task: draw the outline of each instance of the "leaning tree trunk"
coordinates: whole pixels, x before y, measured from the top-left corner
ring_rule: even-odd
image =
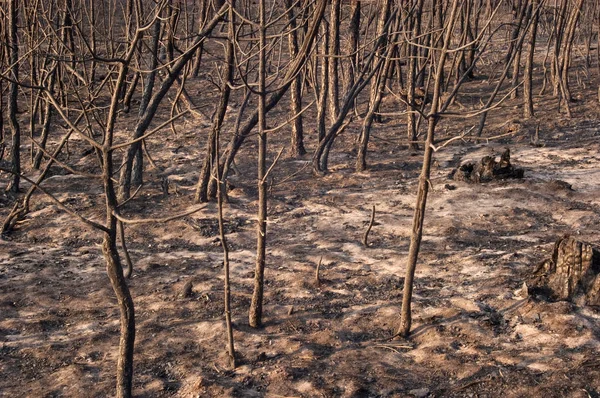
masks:
[[[371,128],[374,121],[374,118],[383,98],[383,94],[387,79],[389,73],[392,65],[391,57],[395,50],[395,44],[390,44],[387,47],[387,53],[383,68],[380,69],[378,75],[372,82],[370,101],[369,108],[365,117],[359,141],[355,170],[359,172],[366,170],[367,166],[366,158],[367,154]],[[390,41],[394,42],[396,35],[394,35],[394,39]]]
[[[217,141],[226,113],[230,95],[234,72],[234,47],[233,40],[235,40],[234,22],[233,20],[235,13],[229,12],[229,18],[228,39],[225,45],[225,65],[222,80],[220,101],[214,115],[212,129],[208,139],[205,159],[204,159],[197,186],[195,197],[195,202],[206,202],[209,200],[208,189],[212,177],[217,176],[214,172],[219,161],[217,150]],[[231,7],[235,7],[235,0],[231,0]]]
[[[432,99],[431,110],[428,116],[428,127],[422,169],[419,180],[416,203],[414,212],[412,228],[403,293],[403,297],[401,313],[401,321],[398,335],[405,337],[409,335],[412,321],[411,312],[411,306],[414,276],[422,237],[428,191],[429,190],[431,165],[433,153],[433,146],[436,126],[439,118],[438,109],[440,102],[444,66],[446,61],[449,45],[454,25],[456,12],[459,0],[453,0],[448,27],[446,28],[444,44],[441,50],[435,77],[434,89]]]
[[[228,5],[223,5],[211,20],[207,23],[205,27],[195,40],[189,49],[177,58],[168,70],[168,74],[158,90],[152,96],[148,101],[148,104],[143,113],[140,117],[135,127],[132,140],[140,139],[147,130],[153,120],[158,108],[162,101],[185,67],[192,58],[199,46],[203,43],[205,39],[219,22],[227,9]],[[142,143],[138,141],[129,147],[123,159],[119,183],[119,195],[124,201],[130,197],[130,193],[132,181],[132,171],[134,159]]]
[[[21,166],[20,165],[20,126],[17,117],[17,104],[19,71],[19,60],[17,34],[17,25],[18,21],[17,4],[17,0],[10,0],[8,6],[8,45],[10,69],[10,77],[8,101],[8,120],[12,136],[10,161],[11,165],[12,180],[6,190],[16,193],[19,191]]]

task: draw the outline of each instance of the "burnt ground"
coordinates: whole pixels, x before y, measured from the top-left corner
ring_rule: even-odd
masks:
[[[392,338],[398,326],[404,275],[421,154],[409,151],[404,144],[404,119],[388,117],[374,127],[367,172],[354,173],[353,141],[361,124],[356,122],[335,143],[328,176],[317,178],[311,174],[309,154],[301,160],[282,156],[272,175],[269,203],[269,225],[264,328],[250,329],[247,319],[254,270],[256,189],[254,143],[250,141],[241,152],[225,212],[227,236],[231,250],[234,333],[240,366],[234,370],[227,369],[222,301],[223,291],[222,262],[214,202],[198,213],[166,224],[132,225],[127,230],[128,244],[135,266],[130,285],[136,306],[137,328],[134,392],[136,396],[225,397],[600,397],[600,311],[523,294],[522,283],[549,253],[555,240],[567,232],[596,245],[600,231],[600,199],[599,109],[593,89],[576,88],[586,100],[573,103],[574,119],[563,118],[549,95],[536,100],[537,120],[521,121],[519,100],[507,102],[492,115],[484,137],[503,135],[502,139],[457,140],[436,153],[413,303],[413,334],[407,339]],[[118,338],[118,313],[101,254],[101,236],[62,211],[46,197],[36,195],[30,213],[0,245],[0,395],[8,397],[105,397],[113,394]],[[175,132],[157,136],[147,142],[158,168],[148,168],[147,182],[137,198],[126,205],[125,214],[132,217],[161,217],[191,208],[202,151],[206,123],[191,119],[179,123]],[[501,152],[509,146],[514,165],[525,169],[525,179],[474,184],[453,181],[448,175],[462,162]],[[60,199],[91,218],[102,220],[102,188],[89,179],[57,171],[44,185]],[[456,136],[477,121],[448,119],[440,124],[440,136]],[[288,141],[288,128],[271,137],[270,161]],[[376,219],[367,249],[360,242],[374,204]],[[470,103],[485,80],[475,81],[457,106]],[[191,297],[180,297],[179,291],[190,279],[194,285]],[[2,197],[0,216],[9,213],[12,198]],[[321,285],[316,286],[313,273],[321,260]],[[307,148],[315,148],[314,136],[307,127]],[[84,169],[94,160],[86,156],[75,165]],[[161,179],[169,180],[170,195],[162,193]],[[539,122],[540,140],[531,146],[531,139]],[[271,113],[273,126],[286,115]],[[398,104],[385,102],[387,109],[397,109]]]

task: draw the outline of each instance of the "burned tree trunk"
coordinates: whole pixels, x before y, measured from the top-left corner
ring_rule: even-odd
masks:
[[[8,117],[9,124],[12,136],[11,149],[11,171],[13,175],[12,180],[6,190],[16,193],[19,191],[21,167],[20,166],[20,126],[17,117],[17,107],[18,85],[19,78],[18,74],[19,64],[19,60],[17,36],[17,22],[18,16],[16,0],[11,0],[8,5],[8,13],[9,17],[8,30],[8,47],[10,67],[10,76],[12,81],[9,84]]]
[[[583,305],[600,306],[600,249],[589,244],[577,240],[567,234],[556,241],[551,259],[546,260],[539,266],[531,283],[536,290],[545,291],[552,299],[561,300],[571,300]]]

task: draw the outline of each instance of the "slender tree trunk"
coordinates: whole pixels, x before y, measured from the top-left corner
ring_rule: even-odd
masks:
[[[223,251],[224,275],[224,301],[225,323],[227,338],[229,365],[233,370],[236,366],[236,360],[233,331],[231,312],[231,294],[230,271],[229,250],[224,228],[223,210],[224,194],[221,190],[224,188],[222,177],[222,171],[218,161],[219,151],[220,130],[216,131],[215,147],[216,156],[215,157],[216,173],[218,180],[217,185],[218,218],[219,228],[219,233]],[[233,9],[235,0],[231,0],[232,4],[229,14],[230,35],[233,32]]]
[[[350,66],[348,69],[347,77],[345,80],[345,87],[344,92],[347,93],[354,83],[355,76],[358,76],[359,60],[359,56],[358,52],[360,36],[361,5],[361,0],[355,0],[352,4],[352,10],[350,20],[349,32],[348,51],[350,55]]]
[[[338,72],[339,61],[338,57],[340,53],[340,24],[341,0],[331,0],[331,10],[329,28],[329,48],[328,55],[331,57],[328,59],[329,77],[329,118],[332,123],[334,122],[339,112],[339,70]]]
[[[503,72],[498,81],[494,90],[488,99],[484,106],[484,110],[481,114],[476,132],[477,136],[481,136],[487,119],[488,110],[491,105],[495,99],[503,83],[507,76],[512,65],[512,59],[516,56],[516,52],[522,46],[529,28],[529,24],[526,26],[520,26],[520,34],[509,58],[505,65]],[[530,4],[527,8],[531,8]]]
[[[116,116],[120,93],[125,81],[127,66],[133,55],[132,48],[125,63],[121,64],[110,105],[102,148],[102,177],[105,197],[106,211],[106,229],[103,240],[102,248],[106,264],[107,273],[117,300],[120,312],[120,334],[119,353],[117,365],[117,382],[116,386],[117,398],[130,398],[132,394],[133,370],[133,360],[135,337],[135,320],[134,305],[123,271],[116,244],[117,240],[117,217],[119,210],[113,179],[113,153],[112,149]]]
[[[321,59],[321,66],[320,70],[321,74],[320,78],[320,90],[318,98],[317,121],[318,140],[321,141],[325,135],[326,131],[326,123],[327,107],[328,91],[330,87],[329,80],[329,64],[330,60],[327,56],[329,49],[329,25],[326,21],[322,24],[323,30],[323,35],[322,52],[324,55]]]
[[[362,171],[366,169],[366,156],[371,127],[381,102],[387,77],[391,64],[389,60],[391,55],[390,51],[393,44],[392,45],[386,36],[382,42],[381,46],[375,50],[381,55],[386,54],[386,60],[383,67],[379,71],[377,77],[371,81],[371,85],[369,101],[369,108],[365,117],[359,140],[358,153],[355,167],[356,171]],[[381,11],[379,15],[376,37],[384,37],[389,33],[388,26],[389,28],[388,19],[390,18],[391,0],[386,0],[382,5]]]
[[[523,46],[522,45],[515,49],[516,53],[512,61],[513,65],[512,70],[511,89],[513,90],[511,94],[511,99],[516,99],[518,96],[518,89],[519,85],[518,83],[520,70],[521,58]],[[527,4],[525,3],[520,6],[526,11],[524,17],[521,23],[523,25],[527,24],[530,18],[531,18],[532,4]]]
[[[150,125],[160,104],[185,67],[192,58],[196,50],[203,42],[206,37],[218,23],[221,19],[228,5],[224,5],[206,25],[204,29],[194,41],[190,49],[180,56],[176,60],[169,69],[168,77],[162,83],[159,88],[148,101],[148,103],[143,113],[139,118],[134,131],[132,139],[137,139],[143,136]],[[120,176],[119,187],[119,196],[124,200],[130,197],[130,193],[132,181],[132,171],[134,159],[142,144],[138,141],[129,147],[123,159]]]
[[[413,108],[418,106],[415,102],[415,90],[417,82],[417,78],[416,71],[418,63],[417,57],[418,49],[416,44],[407,44],[409,56],[406,82],[407,102],[407,135],[409,142],[409,148],[412,150],[417,150],[419,145],[415,142],[418,136],[416,118],[416,113]],[[413,40],[418,40],[421,32],[421,16],[423,8],[423,0],[418,0],[414,11],[411,17],[412,23]]]
[[[561,75],[560,77],[563,89],[563,98],[566,103],[573,100],[570,92],[568,75],[569,73],[573,44],[575,37],[576,28],[580,17],[584,2],[584,0],[579,0],[575,7],[573,9],[566,28],[566,35],[564,43],[565,47],[563,51],[563,55],[561,69]]]
[[[234,70],[234,47],[233,40],[235,40],[234,19],[235,14],[231,9],[229,13],[228,34],[228,39],[225,45],[225,62],[221,88],[221,95],[219,104],[214,114],[212,129],[207,142],[206,155],[203,162],[197,186],[195,197],[195,202],[207,202],[209,199],[208,189],[212,176],[212,172],[216,171],[216,167],[219,162],[218,154],[216,149],[218,137],[220,133],[226,113],[231,91],[230,85],[233,80]],[[231,7],[235,7],[235,0],[231,0]]]
[[[47,99],[44,111],[44,117],[41,135],[40,139],[39,144],[41,148],[37,148],[37,151],[34,158],[32,167],[37,170],[40,168],[43,155],[42,149],[45,149],[50,129],[50,125],[52,117],[53,111],[53,107]],[[51,95],[55,94],[54,93],[54,89],[56,78],[56,67],[51,72],[49,80],[48,87]]]
[[[259,47],[258,84],[259,95],[258,108],[258,171],[257,175],[258,183],[258,203],[257,226],[257,246],[256,263],[254,281],[254,289],[249,314],[249,322],[250,326],[256,328],[262,325],[263,302],[264,286],[264,273],[266,260],[267,206],[266,163],[267,144],[266,123],[266,36],[265,9],[265,0],[259,0]]]
[[[109,214],[107,226],[110,230],[110,233],[105,233],[102,246],[104,257],[106,261],[107,273],[116,296],[120,312],[120,321],[121,329],[120,334],[119,353],[117,365],[117,398],[128,398],[132,396],[133,366],[133,355],[135,339],[135,317],[133,301],[125,278],[123,274],[123,269],[120,261],[116,244],[116,231],[117,225],[115,217]]]
[[[446,60],[448,47],[451,37],[454,25],[458,0],[453,0],[448,27],[446,28],[444,44],[442,48],[436,72],[431,108],[428,118],[428,128],[421,174],[419,180],[416,203],[414,212],[413,221],[406,272],[404,284],[400,326],[398,334],[406,338],[410,332],[412,320],[411,313],[411,306],[414,276],[422,237],[428,191],[429,190],[431,165],[433,154],[433,146],[436,126],[438,121],[438,110],[442,85],[443,71]]]
[[[265,111],[268,112],[276,106],[283,97],[291,85],[292,79],[299,71],[300,67],[305,64],[322,21],[326,8],[327,0],[320,0],[315,6],[315,10],[313,20],[307,31],[302,45],[297,56],[288,70],[283,80],[288,82],[271,94],[265,104]],[[258,110],[256,110],[245,121],[230,141],[224,155],[223,164],[223,178],[226,179],[233,161],[242,144],[249,135],[258,122]]]
[[[291,84],[290,91],[290,112],[293,119],[290,151],[290,155],[294,157],[300,157],[306,153],[303,136],[303,119],[301,114],[302,108],[302,74],[297,74]],[[294,18],[293,0],[285,0],[285,6],[288,8],[287,15],[290,32],[288,36],[288,42],[289,46],[290,58],[295,58],[298,54],[298,44],[296,19]]]
[[[539,10],[537,4],[537,0],[532,0],[532,7],[534,12],[529,34],[529,50],[524,71],[524,84],[523,88],[524,96],[524,118],[530,118],[534,116],[533,98],[532,89],[533,70],[535,49],[535,44],[537,36],[537,31],[539,16]]]
[[[16,0],[9,0],[8,7],[8,46],[11,82],[9,83],[8,106],[8,120],[12,136],[10,161],[11,165],[12,179],[7,188],[10,191],[15,193],[19,192],[21,166],[20,163],[20,126],[16,116],[18,112],[17,107],[19,72],[19,53],[17,36],[18,13]]]

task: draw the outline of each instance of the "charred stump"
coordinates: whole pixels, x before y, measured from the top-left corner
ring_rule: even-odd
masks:
[[[488,181],[513,178],[520,179],[524,177],[524,170],[520,168],[515,168],[510,161],[510,150],[507,148],[497,163],[493,156],[484,156],[479,163],[466,163],[458,167],[453,173],[454,180],[475,183],[490,182]]]
[[[587,243],[581,242],[568,235],[557,240],[554,246],[552,257],[542,262],[539,266],[530,282],[534,290],[543,292],[553,300],[569,300],[581,305],[600,306],[600,249]]]

